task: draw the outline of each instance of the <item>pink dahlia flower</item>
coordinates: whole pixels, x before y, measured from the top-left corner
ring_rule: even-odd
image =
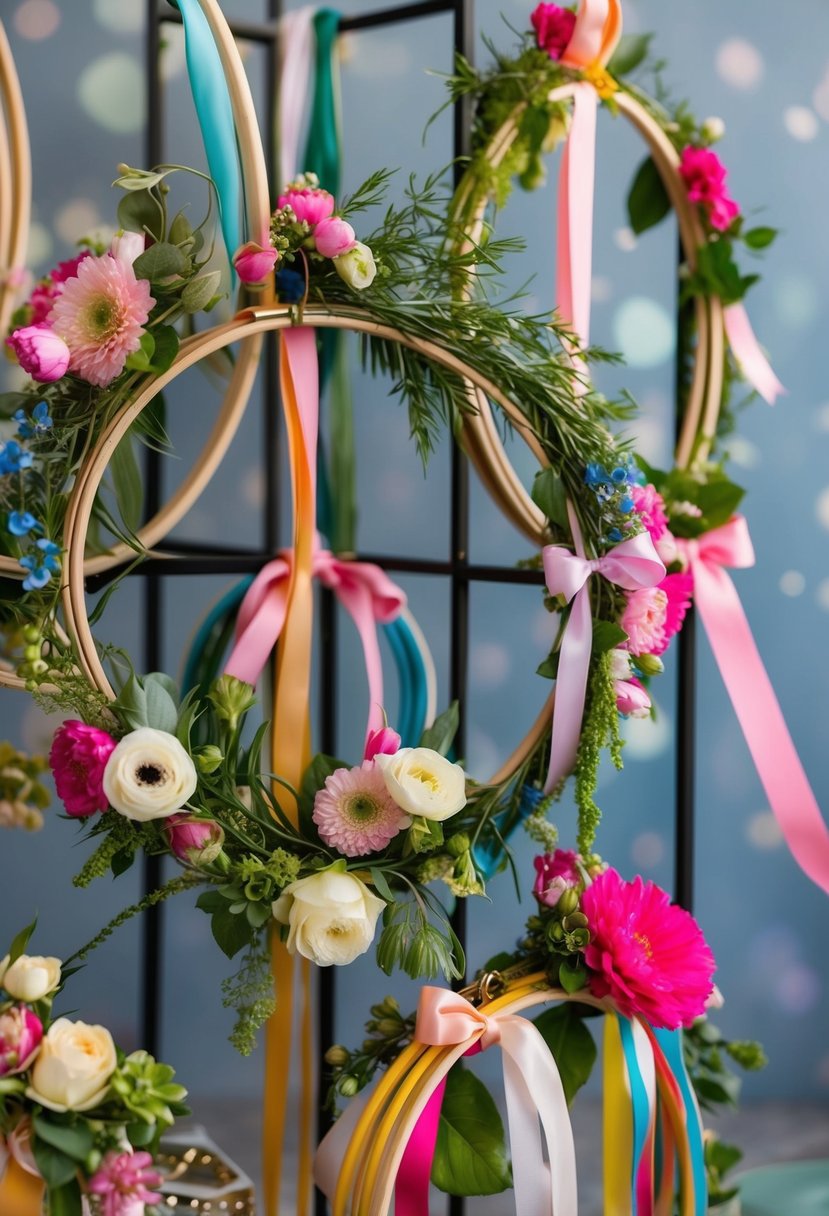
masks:
[[[650,653],[659,655],[664,652],[672,639],[680,630],[691,603],[693,590],[693,576],[688,572],[680,572],[667,575],[659,585],[659,589],[666,595],[665,619],[662,629],[662,639]]]
[[[19,1073],[27,1069],[40,1047],[43,1035],[43,1028],[40,1020],[27,1006],[17,1005],[0,1014],[0,1076]]]
[[[320,221],[314,231],[314,241],[318,252],[323,256],[329,258],[335,258],[353,249],[356,244],[356,235],[352,226],[342,218],[335,216],[330,216]]]
[[[402,743],[401,736],[390,727],[386,726],[369,733],[365,746],[364,759],[369,761],[379,754],[396,754],[400,749]]]
[[[142,334],[154,302],[148,281],[137,279],[131,265],[107,254],[84,260],[78,268],[77,276],[67,281],[53,308],[50,320],[56,331],[65,340],[71,353],[70,370],[94,386],[105,387],[123,370],[127,357],[139,348]]]
[[[584,952],[587,965],[594,972],[589,984],[596,997],[609,996],[623,1016],[641,1015],[654,1027],[673,1029],[688,1026],[703,1013],[713,988],[714,958],[697,922],[688,912],[672,904],[666,892],[639,877],[628,883],[612,868],[599,875],[581,896],[580,907],[587,920],[591,938]]]
[[[303,188],[298,190],[289,188],[285,193],[278,198],[278,209],[290,207],[300,222],[307,222],[312,229],[323,220],[332,215],[335,203],[333,196],[327,190]]]
[[[6,341],[8,346],[13,350],[21,368],[35,380],[41,383],[49,383],[61,379],[68,369],[70,362],[70,351],[66,343],[44,322],[16,329]]]
[[[399,807],[388,792],[382,770],[372,761],[351,769],[340,768],[328,777],[323,788],[317,792],[312,816],[323,842],[349,857],[361,856],[381,850],[402,830],[410,826],[412,820]]]
[[[578,855],[575,851],[558,849],[552,854],[547,853],[534,858],[536,877],[533,893],[538,902],[549,907],[555,907],[566,889],[577,886],[581,880],[581,874],[578,868]]]
[[[659,587],[639,589],[628,594],[626,604],[620,623],[621,627],[628,635],[627,648],[633,656],[655,653],[657,647],[665,648],[663,642],[668,603],[668,595]]]
[[[531,14],[531,21],[536,34],[537,45],[554,60],[560,60],[572,37],[576,21],[576,12],[552,3],[541,2]]]
[[[630,495],[640,520],[654,542],[658,541],[666,534],[668,527],[668,519],[663,498],[652,484],[643,486],[637,485],[630,487]]]
[[[160,1203],[163,1196],[150,1188],[156,1188],[162,1183],[161,1175],[153,1168],[153,1159],[148,1152],[121,1153],[110,1152],[104,1158],[98,1169],[87,1184],[88,1192],[99,1197],[101,1216],[144,1216],[145,1206]]]
[[[680,173],[686,185],[689,201],[699,204],[706,212],[711,226],[718,231],[726,231],[739,213],[739,208],[736,202],[729,197],[726,186],[727,171],[715,152],[709,148],[701,148],[688,145],[681,154]]]
[[[50,752],[49,760],[58,793],[69,815],[81,818],[106,809],[109,804],[103,789],[103,775],[108,760],[116,745],[116,741],[104,731],[76,720],[70,720],[63,723],[56,732]]]

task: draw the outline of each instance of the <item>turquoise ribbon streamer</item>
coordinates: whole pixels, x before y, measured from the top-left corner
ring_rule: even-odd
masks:
[[[323,8],[316,13],[313,20],[316,37],[315,86],[302,170],[316,173],[322,187],[336,197],[340,189],[341,161],[339,86],[336,76],[336,46],[341,15],[337,10]]]
[[[234,119],[230,97],[220,57],[208,22],[197,0],[173,0],[181,12],[184,26],[188,75],[205,149],[209,170],[217,191],[221,227],[234,281],[235,273],[232,269],[232,257],[243,242],[242,227],[242,188]]]
[[[703,1131],[690,1079],[685,1064],[681,1030],[672,1031],[663,1029],[655,1029],[654,1033],[679,1086],[684,1105],[694,1184],[694,1200],[695,1216],[706,1216],[708,1208],[708,1195],[704,1153]]]
[[[529,785],[524,785],[521,790],[517,811],[508,808],[493,815],[493,821],[503,839],[507,841],[514,831],[534,813],[540,802],[547,797],[543,792]],[[507,849],[499,843],[498,838],[492,838],[483,843],[476,844],[472,851],[474,864],[484,880],[488,880],[507,863]]]
[[[650,1122],[650,1104],[636,1051],[631,1020],[616,1014],[618,1021],[630,1088],[633,1117],[633,1147],[631,1169],[632,1216],[637,1216],[638,1208],[636,1181],[639,1164],[646,1145]]]

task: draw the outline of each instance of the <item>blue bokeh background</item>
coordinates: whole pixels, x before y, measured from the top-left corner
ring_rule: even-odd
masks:
[[[782,11],[743,0],[668,7],[653,0],[626,0],[627,29],[658,31],[653,50],[671,65],[665,76],[675,98],[688,97],[697,113],[722,116],[728,130],[721,146],[733,193],[751,218],[783,229],[762,263],[763,281],[748,298],[751,318],[789,392],[774,410],[754,404],[728,446],[733,476],[749,490],[746,508],[758,555],[757,567],[735,579],[819,801],[829,807],[827,686],[829,590],[829,394],[824,379],[829,313],[829,245],[824,237],[829,157],[829,12],[823,0],[795,0]],[[829,905],[792,862],[779,836],[705,642],[699,652],[697,911],[718,956],[726,1004],[719,1021],[734,1036],[764,1039],[771,1063],[750,1085],[750,1096],[829,1095],[829,959],[826,948]],[[116,199],[109,186],[118,161],[141,164],[145,100],[142,63],[143,5],[134,0],[0,0],[24,89],[34,149],[35,188],[30,267],[40,273],[71,252],[76,238],[112,224]],[[670,222],[637,241],[626,226],[624,198],[643,149],[621,120],[601,115],[594,266],[594,340],[626,356],[626,367],[602,372],[602,387],[630,390],[641,404],[639,447],[653,463],[670,459],[676,235]],[[451,70],[451,20],[442,16],[345,38],[342,49],[347,189],[381,164],[423,174],[451,159],[451,126],[447,115],[421,140],[426,121],[444,99],[439,73]],[[440,557],[448,555],[448,451],[438,451],[425,477],[407,437],[407,419],[383,382],[362,377],[353,358],[359,466],[360,549]],[[472,598],[468,764],[483,779],[507,756],[537,712],[547,688],[532,673],[550,643],[550,621],[532,587],[475,587]],[[163,1050],[195,1093],[256,1094],[261,1059],[240,1062],[225,1041],[230,1017],[221,1007],[217,984],[230,969],[211,940],[207,919],[184,902],[166,908]],[[38,837],[3,833],[0,920],[7,938],[39,908],[38,949],[68,954],[139,892],[135,874],[79,892],[70,883],[83,858],[71,826],[51,815]],[[629,726],[625,774],[603,773],[600,848],[621,870],[671,884],[675,692],[671,663],[657,690],[659,720]],[[177,532],[183,538],[259,543],[262,529],[261,417],[256,397],[215,482]],[[136,1037],[140,933],[134,924],[120,931],[73,984],[73,1005],[109,1024],[126,1046]],[[524,236],[527,247],[510,268],[514,286],[532,279],[530,307],[552,307],[555,163],[547,189],[512,199],[498,232]],[[186,82],[180,30],[169,26],[164,37],[165,153],[172,161],[201,165],[202,156]],[[179,459],[165,462],[165,490],[175,485],[195,453],[220,400],[215,385],[194,371],[170,395],[170,426]],[[229,583],[221,578],[169,579],[164,599],[166,670],[176,671],[201,614]],[[492,900],[471,908],[470,964],[513,942],[528,911],[505,874],[492,883]],[[411,1006],[415,985],[386,979],[366,960],[338,975],[338,1038],[356,1042],[369,1001],[392,989]],[[439,579],[412,576],[401,580],[433,650],[445,703],[448,666],[449,593]],[[364,711],[364,679],[351,625],[342,622],[339,752],[356,754]],[[530,550],[475,485],[472,560],[510,564]],[[54,727],[21,695],[0,695],[0,729],[29,748],[45,750]],[[141,636],[141,580],[134,580],[105,616],[107,635],[138,655]],[[513,38],[499,14],[521,28],[530,8],[516,0],[480,0],[477,23],[506,49]],[[262,52],[247,47],[247,62],[264,113]],[[264,16],[262,2],[227,0],[226,13],[253,19]],[[519,839],[516,860],[529,890],[533,848]],[[384,6],[377,0],[347,0],[345,13]],[[516,444],[515,461],[530,482],[533,466]],[[561,833],[567,841],[573,813],[565,801]],[[388,708],[393,719],[397,693],[389,677]]]

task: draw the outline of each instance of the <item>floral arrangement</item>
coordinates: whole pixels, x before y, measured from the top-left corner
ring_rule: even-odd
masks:
[[[189,1113],[183,1102],[187,1091],[173,1080],[174,1070],[141,1050],[124,1055],[105,1027],[54,1015],[53,1009],[69,973],[59,959],[24,954],[34,925],[19,934],[0,964],[0,1178],[12,1165],[42,1181],[49,1216],[81,1216],[83,1202],[94,1216],[134,1216],[161,1201],[161,1176],[152,1165],[161,1134],[181,1115]]]

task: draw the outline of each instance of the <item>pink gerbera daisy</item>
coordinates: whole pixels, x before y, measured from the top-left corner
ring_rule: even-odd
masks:
[[[585,950],[585,961],[594,973],[589,984],[597,997],[610,996],[619,1011],[626,1017],[641,1015],[654,1027],[673,1029],[689,1025],[703,1013],[713,988],[712,976],[716,968],[714,957],[695,919],[688,912],[672,904],[668,894],[654,884],[639,877],[628,883],[612,868],[598,876],[581,897],[581,910],[587,918],[591,940]]]
[[[50,315],[50,323],[71,351],[70,371],[93,385],[105,387],[123,370],[127,357],[139,348],[143,330],[154,302],[148,281],[137,279],[131,266],[107,254],[84,259],[78,267],[76,276],[66,281]]]
[[[314,805],[313,818],[322,840],[346,856],[355,857],[382,850],[401,830],[411,825],[411,820],[394,801],[388,792],[382,771],[371,761],[359,767],[338,769],[326,779],[324,787],[317,792]]]

